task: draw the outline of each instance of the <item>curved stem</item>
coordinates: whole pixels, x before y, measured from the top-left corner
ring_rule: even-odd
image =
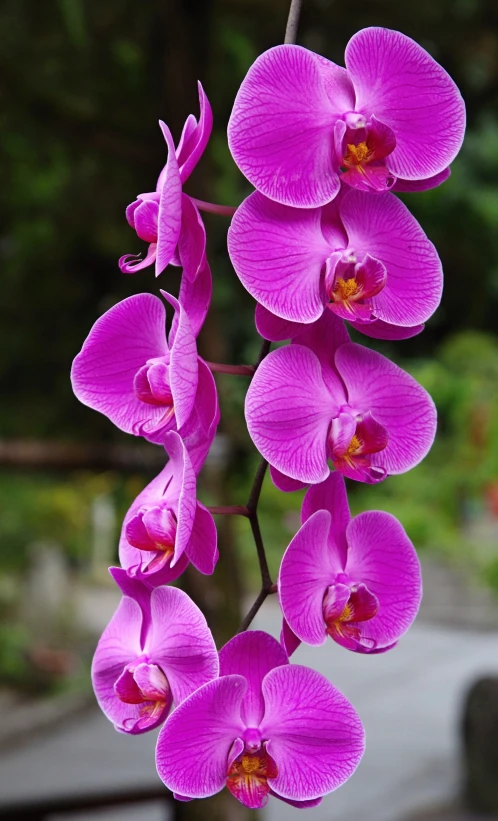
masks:
[[[213,514],[230,515],[239,515],[247,517],[250,515],[247,506],[240,505],[236,506],[212,506],[208,507],[209,512]]]
[[[292,0],[288,15],[284,43],[287,44],[295,44],[297,37],[297,33],[302,4],[302,0]]]
[[[191,197],[191,199],[198,209],[207,212],[224,216],[230,217],[234,215],[237,209],[235,207],[220,205],[204,201]]]
[[[248,628],[270,592],[263,589],[259,593],[257,598],[251,607],[249,611],[243,620],[241,624],[239,632],[243,632],[248,629]]]
[[[252,377],[255,371],[255,366],[237,365],[231,365],[206,361],[206,363],[212,372],[224,373],[229,374],[247,376]]]

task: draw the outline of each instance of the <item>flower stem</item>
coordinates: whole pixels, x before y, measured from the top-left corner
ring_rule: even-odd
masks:
[[[229,365],[220,363],[206,362],[206,363],[212,372],[224,373],[229,374],[247,376],[252,377],[255,371],[255,366],[241,365]]]
[[[234,215],[237,209],[235,207],[227,206],[220,205],[200,200],[192,197],[191,199],[198,209],[207,212],[224,216],[230,217]]]
[[[284,43],[287,44],[294,44],[296,41],[300,15],[302,4],[302,0],[291,0],[291,1],[286,28]]]
[[[235,506],[213,506],[207,507],[211,514],[230,515],[239,515],[249,517],[249,511],[247,507],[248,506],[239,505]]]

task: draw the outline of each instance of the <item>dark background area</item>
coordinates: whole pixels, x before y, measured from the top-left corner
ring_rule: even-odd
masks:
[[[2,278],[0,368],[4,388],[0,412],[1,436],[89,439],[122,438],[107,420],[86,410],[73,399],[68,378],[70,364],[94,320],[115,301],[137,291],[177,286],[177,272],[169,269],[156,284],[150,269],[128,278],[118,272],[117,257],[140,249],[140,242],[124,220],[124,209],[139,191],[151,190],[166,154],[157,123],[160,117],[169,123],[177,140],[187,114],[198,111],[196,80],[201,78],[214,110],[215,132],[207,154],[189,184],[189,191],[235,205],[249,189],[228,155],[225,134],[233,98],[248,66],[261,51],[282,41],[288,5],[286,0],[198,0],[153,0],[142,4],[120,0],[46,0],[4,0],[0,5],[1,274]],[[447,335],[461,329],[495,330],[498,303],[496,218],[498,214],[498,107],[498,6],[491,0],[428,0],[411,4],[388,0],[347,3],[305,0],[298,42],[342,64],[345,42],[357,29],[373,24],[399,29],[417,40],[448,70],[461,89],[467,103],[469,130],[467,141],[449,182],[435,192],[405,199],[439,250],[447,276],[443,306],[422,335],[399,346],[403,356],[430,356]],[[223,345],[231,362],[246,355],[253,340],[251,299],[245,295],[224,254],[226,226],[221,218],[207,218],[215,286],[215,310],[204,339],[206,346]],[[223,343],[205,339],[213,335],[223,337]]]

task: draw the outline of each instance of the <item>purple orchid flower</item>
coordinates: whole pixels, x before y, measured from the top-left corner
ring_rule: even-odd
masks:
[[[216,388],[210,369],[197,354],[195,334],[200,328],[201,306],[192,295],[191,305],[195,307],[192,324],[185,309],[174,297],[162,292],[166,300],[174,307],[175,317],[168,338],[165,331],[166,313],[162,300],[150,294],[139,294],[123,300],[98,319],[73,363],[71,375],[74,393],[80,401],[107,416],[120,429],[161,445],[169,429],[179,431],[188,448],[195,470],[199,470],[214,436],[219,417]]]
[[[227,787],[237,799],[249,808],[262,808],[271,794],[292,805],[304,808],[316,806],[324,795],[339,787],[352,775],[358,765],[364,751],[364,731],[356,711],[343,695],[319,673],[302,666],[289,665],[286,653],[277,641],[264,632],[252,631],[236,635],[220,652],[220,678],[205,685],[176,708],[162,728],[157,742],[156,761],[159,775],[176,797],[185,800],[213,795]]]
[[[183,591],[172,587],[160,587],[153,589],[138,581],[127,578],[125,571],[113,567],[112,574],[125,593],[114,615],[99,641],[92,664],[92,682],[99,705],[104,713],[119,731],[132,734],[143,733],[160,725],[169,713],[172,703],[179,704],[201,686],[217,677],[219,666],[215,644],[203,614]]]
[[[271,199],[287,205],[306,208],[324,205],[336,197],[342,182],[364,191],[423,190],[438,185],[449,176],[448,167],[460,150],[465,128],[465,107],[457,87],[447,73],[422,47],[400,32],[373,27],[358,31],[347,44],[345,55],[345,69],[306,49],[295,45],[276,46],[259,56],[244,79],[237,95],[228,128],[229,145],[235,161],[244,175],[262,193]]]
[[[233,265],[245,288],[266,310],[295,325],[285,330],[286,335],[293,337],[305,326],[298,324],[315,322],[327,308],[362,332],[375,336],[383,331],[393,338],[405,338],[419,332],[438,306],[442,291],[442,267],[435,248],[406,207],[390,192],[373,198],[362,191],[345,188],[331,204],[317,209],[290,208],[270,200],[258,192],[253,193],[236,211],[228,236],[228,247]],[[274,323],[269,322],[270,339],[275,334]]]
[[[126,208],[126,217],[130,226],[134,228],[139,238],[150,244],[145,258],[141,260],[139,255],[124,254],[119,261],[119,267],[123,273],[131,274],[155,263],[156,277],[170,264],[183,266],[186,277],[193,281],[206,262],[206,237],[203,223],[194,200],[182,192],[182,188],[204,151],[211,133],[213,121],[211,107],[200,83],[198,83],[200,111],[199,123],[192,114],[187,119],[176,151],[170,129],[160,120],[160,126],[168,148],[167,162],[158,179],[155,192],[142,193]]]
[[[415,549],[398,520],[390,514],[382,511],[368,511],[351,518],[344,480],[338,473],[332,473],[325,482],[310,487],[304,499],[301,516],[303,524],[285,552],[280,568],[278,586],[280,602],[286,622],[298,639],[312,645],[323,645],[328,635],[344,648],[362,653],[382,652],[392,648],[413,623],[421,602],[422,586],[420,565]],[[289,652],[288,633],[284,630],[284,644]]]
[[[156,586],[169,583],[178,577],[185,569],[189,561],[203,574],[212,574],[218,558],[216,527],[213,518],[205,506],[196,500],[196,476],[187,450],[178,433],[171,431],[165,435],[165,448],[170,458],[164,469],[137,497],[125,517],[121,534],[119,549],[120,562],[130,576]]]
[[[272,466],[291,479],[308,484],[316,484],[325,480],[329,473],[328,458],[341,474],[369,484],[380,481],[388,475],[406,472],[423,459],[432,445],[436,430],[436,409],[430,396],[410,375],[378,353],[350,341],[344,323],[327,310],[322,316],[288,346],[274,351],[265,358],[253,376],[246,398],[245,413],[249,432],[256,447]]]

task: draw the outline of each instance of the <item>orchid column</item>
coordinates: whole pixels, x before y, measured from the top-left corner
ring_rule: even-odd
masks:
[[[163,724],[155,752],[159,776],[181,804],[228,790],[245,808],[260,809],[273,799],[310,810],[353,775],[364,751],[364,729],[352,704],[325,677],[290,660],[301,643],[330,646],[327,636],[345,650],[366,656],[391,651],[416,618],[422,592],[420,563],[402,524],[385,511],[365,511],[351,518],[345,480],[376,484],[411,469],[425,457],[436,435],[436,409],[430,396],[408,373],[371,348],[351,341],[346,323],[368,338],[398,340],[419,334],[442,298],[442,267],[435,248],[394,192],[424,190],[443,183],[462,142],[465,116],[462,99],[449,75],[418,45],[401,33],[372,27],[357,33],[346,47],[345,69],[291,42],[300,4],[293,0],[286,43],[260,55],[242,82],[231,116],[227,138],[236,163],[256,189],[237,210],[188,196],[182,188],[207,146],[213,121],[208,98],[199,83],[199,119],[190,114],[177,143],[161,121],[168,156],[153,191],[139,194],[125,211],[129,225],[147,246],[141,254],[124,254],[118,264],[129,275],[153,267],[158,277],[172,264],[183,269],[179,293],[138,294],[114,306],[96,322],[72,367],[75,395],[123,430],[165,449],[168,461],[161,473],[140,493],[124,519],[119,548],[121,567],[110,569],[123,600],[97,646],[92,673],[96,695],[104,713],[122,733],[142,733]],[[252,527],[262,587],[237,634],[218,653],[204,615],[185,593],[172,586],[188,567],[207,577],[214,572],[219,556],[214,515],[243,515]],[[256,302],[256,326],[263,340],[259,360],[251,366],[207,362],[198,355],[196,339],[206,319],[213,286],[202,214],[203,210],[232,217],[227,246],[236,273]],[[247,504],[207,509],[197,497],[197,481],[215,436],[220,414],[214,371],[249,379],[245,411],[249,434],[262,457]],[[305,488],[300,527],[284,553],[277,580],[270,577],[257,509],[268,464],[274,484],[285,493]],[[247,630],[265,599],[274,593],[282,611],[280,636]],[[271,342],[291,342],[270,352]],[[165,306],[174,312],[167,328]]]

